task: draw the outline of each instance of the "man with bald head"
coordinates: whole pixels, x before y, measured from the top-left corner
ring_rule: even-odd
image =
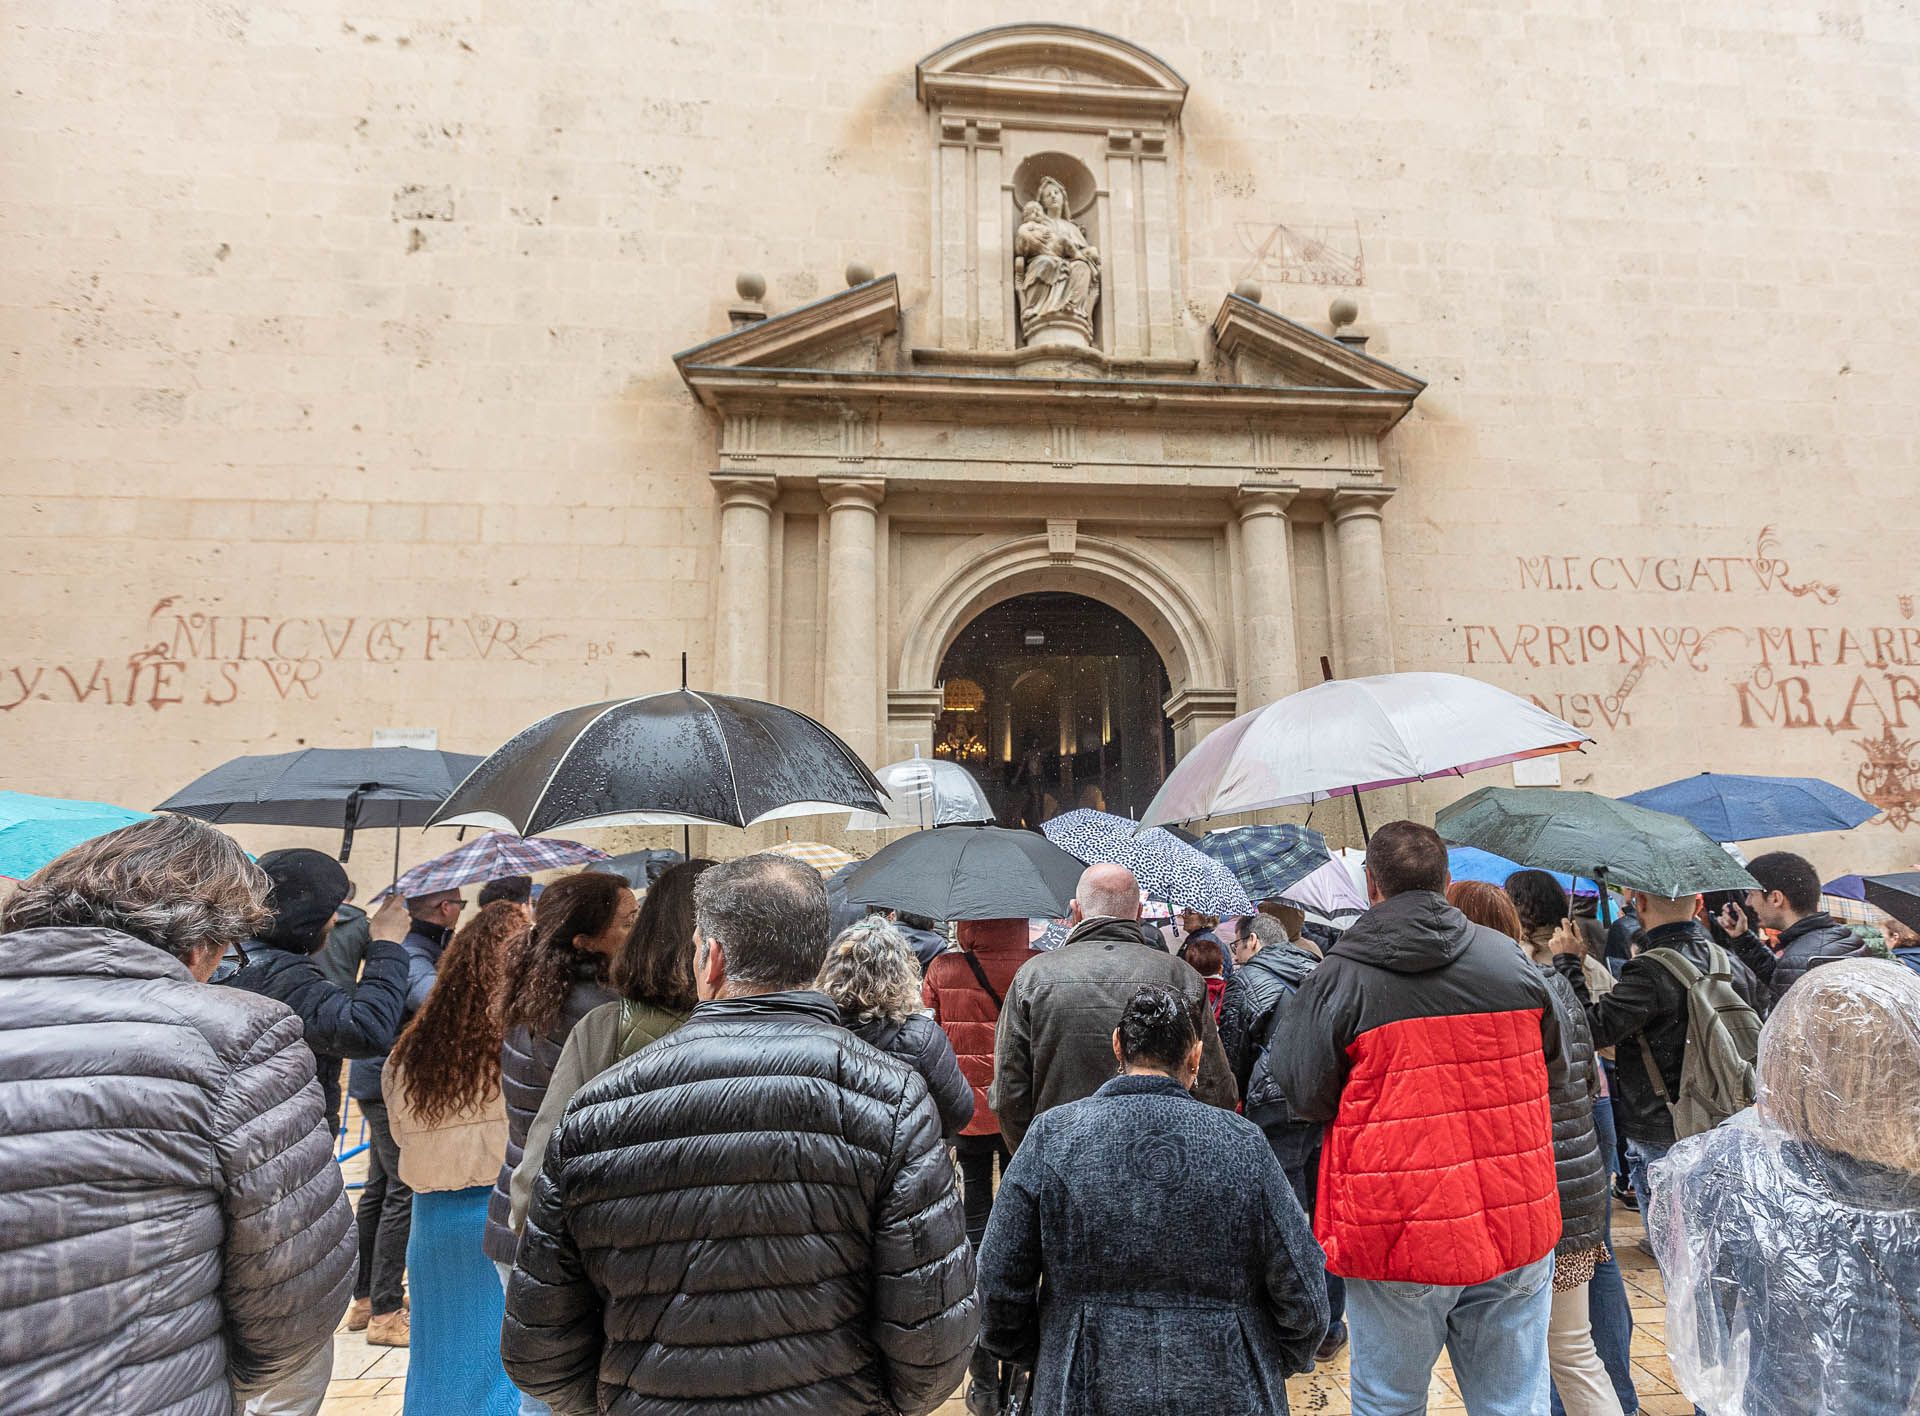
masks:
[[[1089,1097],[1117,1072],[1111,1037],[1127,1002],[1142,985],[1171,985],[1191,1001],[1201,1028],[1203,1048],[1199,1074],[1192,1091],[1200,1100],[1231,1109],[1238,1097],[1201,976],[1185,962],[1143,942],[1139,925],[1140,889],[1132,873],[1118,864],[1095,864],[1081,875],[1072,907],[1073,928],[1060,948],[1033,958],[1019,969],[1006,993],[997,1030],[994,1080],[989,1098],[1009,1150],[1017,1147],[1031,1121],[1047,1109]]]

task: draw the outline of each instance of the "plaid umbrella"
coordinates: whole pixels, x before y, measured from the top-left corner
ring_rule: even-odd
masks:
[[[1047,838],[1086,864],[1117,863],[1130,869],[1149,898],[1222,917],[1252,914],[1254,905],[1232,871],[1220,861],[1183,842],[1162,827],[1136,832],[1136,824],[1128,819],[1082,807],[1049,820],[1041,828]]]
[[[1245,826],[1214,831],[1197,841],[1198,850],[1227,866],[1254,901],[1280,897],[1288,888],[1332,859],[1322,834],[1297,824]]]
[[[523,838],[507,832],[491,832],[450,852],[410,869],[376,899],[395,892],[408,899],[454,889],[461,885],[610,859],[604,851],[572,841],[545,837]]]
[[[814,868],[824,879],[831,877],[843,868],[857,862],[861,858],[848,851],[824,843],[809,841],[789,841],[769,848],[769,853],[788,856]]]

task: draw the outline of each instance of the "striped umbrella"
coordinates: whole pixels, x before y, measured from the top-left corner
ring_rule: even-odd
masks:
[[[541,837],[525,838],[506,832],[491,832],[406,872],[379,897],[396,892],[407,899],[454,889],[465,884],[608,860],[607,853],[575,841]]]
[[[1332,859],[1322,834],[1302,825],[1283,824],[1246,826],[1212,831],[1198,841],[1198,849],[1230,869],[1254,901],[1280,897],[1288,888]]]
[[[1115,863],[1130,869],[1149,898],[1221,917],[1251,914],[1255,906],[1229,867],[1159,827],[1137,832],[1132,820],[1082,807],[1045,822],[1041,831],[1054,843],[1086,864]]]
[[[820,842],[808,841],[789,841],[769,848],[768,853],[790,857],[815,869],[824,879],[832,876],[845,867],[861,859],[849,851]]]

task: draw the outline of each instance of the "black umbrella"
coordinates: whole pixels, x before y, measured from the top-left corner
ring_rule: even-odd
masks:
[[[1910,928],[1920,930],[1920,871],[1908,871],[1888,875],[1863,877],[1865,900]]]
[[[348,861],[356,829],[424,825],[458,782],[482,761],[478,756],[404,747],[308,749],[288,753],[237,757],[208,772],[154,808],[192,816],[209,822],[337,828],[343,831],[340,860]]]
[[[587,871],[619,875],[637,890],[646,889],[668,869],[687,859],[681,852],[669,849],[649,849],[620,854],[603,861],[597,861],[585,867]]]
[[[809,717],[776,704],[683,689],[571,708],[528,727],[480,763],[428,823],[496,827],[532,836],[563,827],[696,824],[746,826],[764,820],[851,808],[878,812],[886,810],[878,779],[840,738]]]
[[[846,899],[853,905],[880,905],[945,921],[1023,917],[1058,917],[1064,913],[1084,868],[1081,862],[1037,833],[986,826],[953,826],[915,833],[894,842],[846,872]]]

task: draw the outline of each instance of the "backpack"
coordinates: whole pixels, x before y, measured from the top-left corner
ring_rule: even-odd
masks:
[[[1678,1097],[1670,1095],[1643,1033],[1638,1036],[1647,1074],[1658,1096],[1668,1107],[1677,1140],[1705,1132],[1753,1104],[1756,1094],[1756,1063],[1761,1025],[1757,1012],[1733,988],[1731,960],[1718,944],[1709,942],[1709,970],[1704,974],[1683,955],[1671,948],[1653,949],[1642,956],[1664,968],[1683,988],[1688,1019]]]

